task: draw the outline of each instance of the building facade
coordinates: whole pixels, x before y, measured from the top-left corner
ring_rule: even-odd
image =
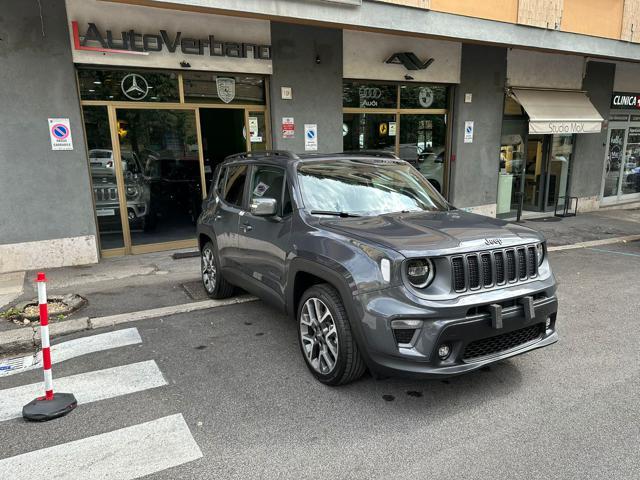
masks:
[[[0,19],[0,98],[4,128],[0,141],[0,272],[96,262],[102,257],[195,246],[195,223],[214,168],[227,154],[281,148],[298,152],[385,151],[411,162],[453,205],[486,215],[511,218],[519,207],[535,214],[562,210],[566,204],[583,211],[632,205],[640,200],[640,71],[640,47],[633,33],[634,1],[615,1],[603,10],[600,2],[496,0],[486,2],[430,0],[361,1],[357,0],[220,0],[150,1],[53,0],[42,5],[43,10],[16,2],[7,4]],[[604,21],[589,20],[600,13]]]

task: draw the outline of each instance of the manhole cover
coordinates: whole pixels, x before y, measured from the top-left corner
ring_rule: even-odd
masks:
[[[199,301],[200,300],[206,300],[209,298],[202,284],[202,282],[198,281],[192,281],[194,282],[183,283],[182,286],[188,296],[193,300]]]

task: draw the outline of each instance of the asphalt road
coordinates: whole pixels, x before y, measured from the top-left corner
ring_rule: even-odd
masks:
[[[368,376],[353,385],[336,388],[322,386],[308,372],[299,353],[294,325],[285,316],[259,302],[135,323],[143,342],[79,357],[54,365],[54,376],[59,377],[154,359],[169,385],[81,405],[70,416],[43,424],[29,424],[18,418],[0,423],[0,459],[112,431],[175,414],[182,414],[204,457],[148,476],[155,479],[262,478],[416,478],[495,479],[499,478],[574,479],[597,478],[638,479],[640,474],[640,355],[639,340],[640,243],[551,253],[551,262],[560,283],[559,344],[505,361],[482,371],[445,381],[376,380]],[[0,390],[39,381],[41,372],[35,371],[0,379]]]

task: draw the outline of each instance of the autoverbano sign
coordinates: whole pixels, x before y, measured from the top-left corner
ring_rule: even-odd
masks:
[[[613,109],[640,109],[640,94],[632,93],[618,92],[614,92],[612,96],[611,107]]]
[[[190,55],[205,55],[214,57],[249,58],[261,60],[271,60],[271,46],[249,43],[221,41],[212,34],[204,38],[195,38],[182,35],[182,32],[170,33],[164,29],[156,32],[144,33],[132,29],[115,33],[110,30],[101,31],[95,23],[89,22],[83,36],[80,32],[78,21],[72,21],[74,48],[80,51],[92,51],[96,52],[139,55],[148,55],[154,52],[180,53]]]

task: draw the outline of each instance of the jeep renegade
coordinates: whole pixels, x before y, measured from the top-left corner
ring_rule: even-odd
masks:
[[[488,364],[557,342],[555,326],[557,303],[555,279],[548,262],[544,239],[539,233],[519,225],[454,209],[410,164],[388,155],[361,154],[297,155],[288,152],[272,151],[233,155],[218,166],[198,224],[203,286],[213,299],[231,296],[236,285],[283,309],[294,318],[301,352],[306,364],[319,381],[333,386],[357,380],[367,368],[375,375],[403,375],[442,378],[475,370]]]

